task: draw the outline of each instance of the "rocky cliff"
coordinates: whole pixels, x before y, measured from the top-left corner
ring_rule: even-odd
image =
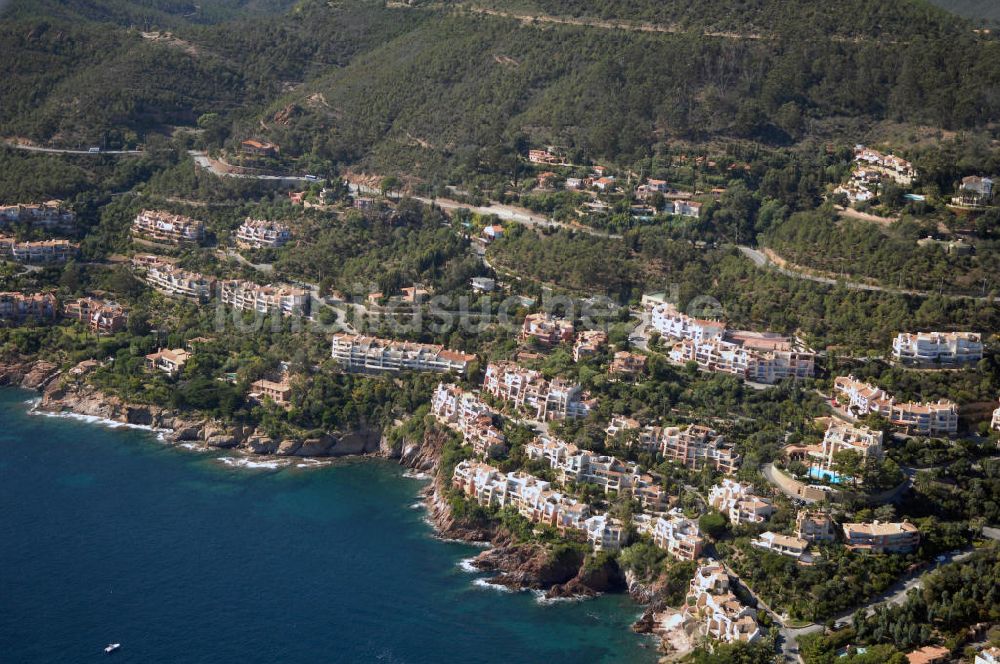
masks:
[[[36,408],[48,412],[69,412],[127,424],[147,426],[164,431],[167,442],[192,442],[219,449],[231,449],[249,454],[262,455],[324,457],[370,454],[379,451],[381,435],[377,429],[364,425],[345,433],[333,433],[310,439],[273,439],[265,432],[252,426],[214,421],[197,413],[179,411],[156,405],[129,403],[117,396],[105,393],[86,382],[85,375],[95,364],[84,362],[64,374],[52,363],[17,358],[0,363],[0,385],[18,386],[40,391],[42,396]]]

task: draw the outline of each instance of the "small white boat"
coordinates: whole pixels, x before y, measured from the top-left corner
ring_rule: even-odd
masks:
[[[118,643],[111,643],[104,648],[104,652],[107,654],[111,654],[120,649],[122,644]]]

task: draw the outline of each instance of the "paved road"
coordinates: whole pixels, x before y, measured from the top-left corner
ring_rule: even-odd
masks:
[[[88,150],[63,149],[42,147],[22,144],[14,141],[2,140],[0,144],[10,148],[33,152],[56,154],[65,154],[95,156],[114,155],[119,156],[130,155],[132,156],[144,154],[143,150],[102,150],[98,152],[92,152]]]
[[[893,288],[859,282],[838,280],[833,278],[813,275],[803,271],[791,269],[779,266],[772,262],[762,251],[742,245],[737,248],[757,266],[766,269],[770,269],[789,277],[830,285],[842,283],[848,288],[853,290],[872,291],[882,292],[899,295],[906,295],[927,298],[936,295],[952,299],[968,299],[990,303],[995,302],[1000,302],[1000,297],[991,298],[968,295],[945,293],[934,293],[926,291]]]

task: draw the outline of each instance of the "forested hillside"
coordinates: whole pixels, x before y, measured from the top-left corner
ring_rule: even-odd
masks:
[[[740,35],[801,37],[805,35],[897,40],[906,38],[916,32],[925,36],[946,34],[958,28],[958,21],[946,13],[925,2],[909,0],[887,0],[883,2],[871,2],[867,0],[837,0],[833,2],[815,2],[760,0],[603,0],[583,3],[572,0],[488,0],[468,2],[453,0],[450,5],[467,8],[488,8],[504,11],[562,17],[588,17],[644,23],[687,30],[729,32]]]
[[[316,147],[337,161],[352,161],[370,151],[376,167],[400,161],[425,165],[441,159],[490,169],[519,149],[517,139],[575,147],[596,158],[630,160],[646,154],[659,137],[739,137],[784,144],[807,135],[812,124],[846,116],[873,121],[891,119],[953,128],[977,126],[1000,111],[989,91],[1000,83],[1000,50],[997,43],[977,40],[972,33],[956,32],[947,40],[915,35],[912,27],[899,23],[904,39],[891,43],[789,37],[780,41],[624,31],[582,26],[538,24],[529,26],[501,17],[459,13],[438,17],[280,100],[271,111],[294,110],[285,125],[272,127],[273,137],[281,143],[301,146],[320,134],[327,143]],[[399,10],[413,17],[420,10]]]
[[[285,155],[447,178],[452,171],[508,173],[528,143],[556,143],[591,157],[627,163],[647,155],[661,139],[739,138],[786,146],[846,122],[854,138],[859,124],[891,121],[953,129],[981,127],[1000,114],[1000,42],[973,32],[970,25],[919,0],[837,0],[821,4],[778,0],[691,2],[618,1],[584,5],[553,0],[496,4],[494,14],[483,13],[483,6],[446,3],[405,5],[353,0],[338,3],[304,0],[280,16],[253,16],[267,3],[223,0],[201,4],[194,14],[183,0],[155,3],[145,0],[31,4],[21,0],[7,10],[0,53],[12,73],[1,84],[0,134],[59,144],[137,140],[151,131],[168,132],[173,125],[194,126],[200,116],[217,113],[205,138],[210,145],[253,134],[281,143]],[[567,18],[582,12],[590,23],[525,21],[511,16],[528,11]],[[224,18],[242,7],[248,17],[202,26],[208,12]],[[653,28],[618,30],[615,20]]]

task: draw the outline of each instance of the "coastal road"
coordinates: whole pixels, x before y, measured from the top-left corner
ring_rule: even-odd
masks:
[[[101,150],[97,152],[92,152],[88,150],[49,148],[25,144],[9,140],[1,140],[0,144],[7,147],[20,150],[33,152],[55,154],[65,154],[91,156],[102,156],[106,155],[125,156],[134,156],[144,154],[143,150]]]
[[[926,291],[894,288],[860,282],[840,280],[829,277],[819,276],[800,270],[780,266],[775,263],[763,252],[747,246],[739,245],[736,247],[759,268],[771,270],[792,278],[807,280],[828,285],[835,285],[842,282],[848,289],[863,291],[882,292],[897,295],[903,295],[927,298],[937,295],[951,299],[966,299],[989,303],[1000,302],[1000,297],[981,297],[969,295],[946,293],[934,293]]]

